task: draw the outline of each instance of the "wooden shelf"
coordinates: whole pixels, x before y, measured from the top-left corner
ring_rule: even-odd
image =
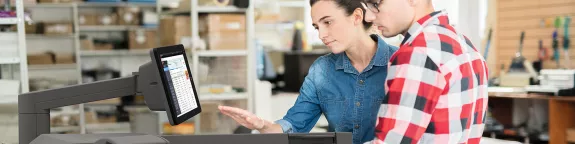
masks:
[[[132,50],[126,49],[122,50],[85,50],[80,52],[81,54],[79,55],[84,56],[145,56],[149,55],[149,49],[134,49]]]
[[[126,31],[134,29],[148,29],[153,30],[157,28],[153,27],[148,27],[137,25],[83,25],[79,26],[79,28],[80,31]]]
[[[60,38],[64,39],[68,38],[70,39],[75,38],[75,35],[71,34],[67,35],[53,35],[37,34],[26,34],[26,38],[29,39],[38,39],[55,38]]]
[[[17,57],[2,57],[4,58],[0,58],[0,64],[18,64],[20,61],[21,60]]]
[[[12,18],[0,18],[0,25],[8,25],[17,24],[18,20],[18,18],[14,17]]]
[[[68,70],[75,69],[77,68],[77,64],[73,63],[75,64],[56,64],[38,65],[29,65],[29,70]]]
[[[494,106],[490,107],[492,116],[504,125],[510,126],[513,125],[513,109],[514,99],[523,99],[540,100],[544,100],[548,101],[549,107],[549,111],[548,115],[549,119],[549,144],[565,144],[566,140],[565,136],[567,128],[575,127],[575,123],[572,122],[575,121],[575,96],[554,96],[534,94],[517,93],[492,92],[488,94],[489,96],[489,104]]]

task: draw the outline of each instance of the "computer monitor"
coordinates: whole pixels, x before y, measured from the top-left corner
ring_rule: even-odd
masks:
[[[175,45],[173,46],[161,47],[152,49],[151,53],[153,62],[155,63],[159,71],[160,76],[165,94],[165,100],[167,100],[166,112],[172,125],[177,125],[200,113],[201,109],[198,97],[187,59],[183,45]]]

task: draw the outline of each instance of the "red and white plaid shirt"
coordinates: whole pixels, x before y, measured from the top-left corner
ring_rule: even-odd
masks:
[[[388,74],[385,86],[387,95],[382,104],[378,114],[378,121],[374,143],[399,144],[445,144],[460,143],[479,144],[484,127],[484,120],[488,97],[487,90],[488,78],[485,60],[466,37],[459,33],[451,26],[446,11],[436,11],[420,19],[410,27],[406,36],[399,49],[390,59]]]

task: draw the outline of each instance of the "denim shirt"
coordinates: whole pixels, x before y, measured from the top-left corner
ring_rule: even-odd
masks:
[[[328,132],[352,132],[354,144],[362,143],[373,139],[377,115],[378,110],[385,95],[384,88],[384,84],[387,74],[387,64],[391,56],[398,48],[385,43],[379,36],[373,35],[370,37],[377,42],[377,50],[369,65],[361,73],[356,70],[351,63],[345,52],[338,54],[329,54],[319,57],[312,65],[308,73],[300,90],[300,94],[294,104],[283,118],[275,122],[280,125],[285,133],[305,133],[310,131],[315,125],[321,114],[324,114],[329,124]]]

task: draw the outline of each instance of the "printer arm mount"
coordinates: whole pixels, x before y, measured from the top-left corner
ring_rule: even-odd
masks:
[[[158,75],[159,71],[150,61],[140,67],[140,73],[135,72],[130,76],[84,84],[77,85],[54,89],[27,93],[19,95],[18,99],[19,101],[18,109],[19,117],[19,143],[29,143],[41,134],[46,134],[50,133],[50,109],[90,102],[139,94],[145,95],[146,104],[151,110],[160,111],[165,110],[163,102],[165,98],[157,88],[161,87],[162,83]]]

